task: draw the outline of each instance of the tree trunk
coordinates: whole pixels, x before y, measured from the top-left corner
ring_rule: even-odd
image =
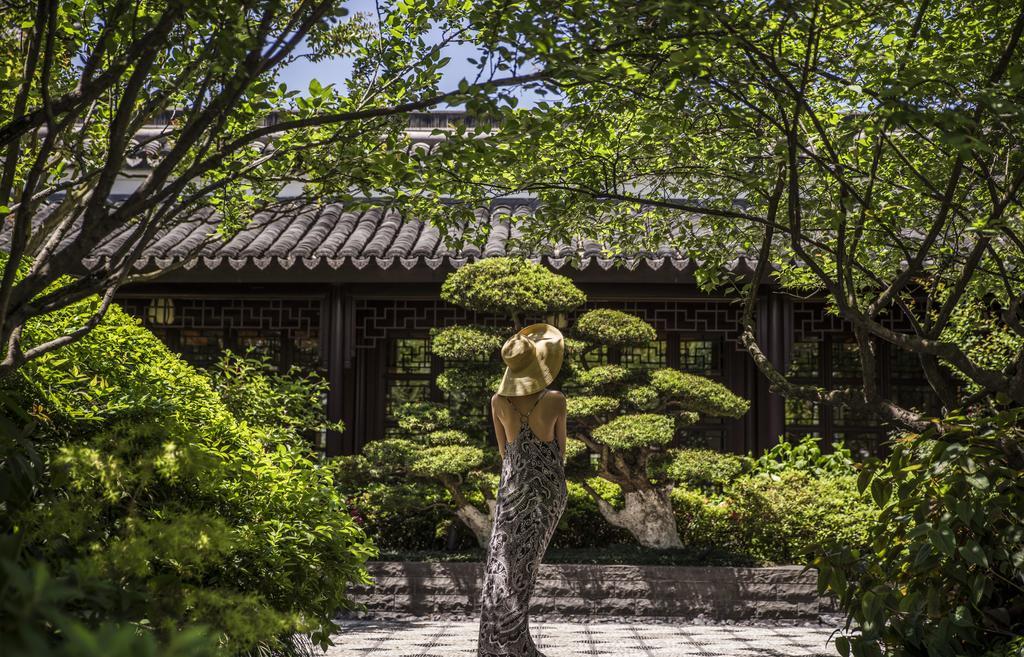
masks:
[[[683,547],[679,534],[670,498],[671,486],[638,488],[631,491],[624,491],[624,507],[620,510],[615,509],[588,486],[584,485],[594,498],[603,517],[612,525],[624,529],[632,534],[642,546],[659,549]]]
[[[488,513],[484,513],[472,504],[465,504],[458,506],[455,512],[457,516],[462,522],[474,535],[480,547],[486,550],[489,544],[493,527],[493,517],[495,500],[487,499]]]

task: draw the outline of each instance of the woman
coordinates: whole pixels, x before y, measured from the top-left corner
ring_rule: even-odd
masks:
[[[477,657],[543,657],[530,636],[528,618],[530,599],[543,555],[566,504],[567,491],[563,468],[566,436],[566,400],[560,392],[546,390],[561,368],[563,356],[563,336],[555,327],[541,323],[526,327],[510,338],[502,348],[502,357],[507,367],[497,392],[491,399],[492,414],[502,465],[481,598],[481,617]]]

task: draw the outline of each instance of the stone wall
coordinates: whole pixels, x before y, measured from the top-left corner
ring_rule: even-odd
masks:
[[[817,596],[816,572],[797,566],[767,567],[763,568],[545,564],[541,566],[530,612],[537,615],[581,616],[587,615],[693,618],[721,620],[753,620],[766,619],[811,620],[836,612],[833,600]],[[477,612],[483,571],[481,563],[370,562],[368,568],[375,581],[374,585],[354,588],[353,597],[370,611],[418,614],[473,614]]]

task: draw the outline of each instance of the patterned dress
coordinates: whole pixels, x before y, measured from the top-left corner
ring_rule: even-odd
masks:
[[[483,588],[481,594],[481,616],[477,657],[543,657],[530,636],[528,618],[530,600],[542,558],[566,504],[567,492],[562,459],[557,441],[545,442],[536,437],[528,422],[530,413],[522,414],[513,406],[520,417],[521,424],[516,440],[507,441],[496,500],[494,526],[488,549]],[[545,391],[534,404],[535,409]]]

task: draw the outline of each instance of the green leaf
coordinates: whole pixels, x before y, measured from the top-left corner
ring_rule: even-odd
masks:
[[[971,540],[959,548],[960,555],[969,562],[984,568],[988,568],[989,562],[988,557],[982,548],[975,540]]]
[[[883,507],[887,504],[891,497],[892,491],[892,485],[890,481],[878,478],[871,480],[871,496],[877,506]]]
[[[935,548],[940,552],[950,557],[955,554],[955,543],[953,533],[948,527],[942,527],[939,529],[929,528],[927,534],[930,541]]]

